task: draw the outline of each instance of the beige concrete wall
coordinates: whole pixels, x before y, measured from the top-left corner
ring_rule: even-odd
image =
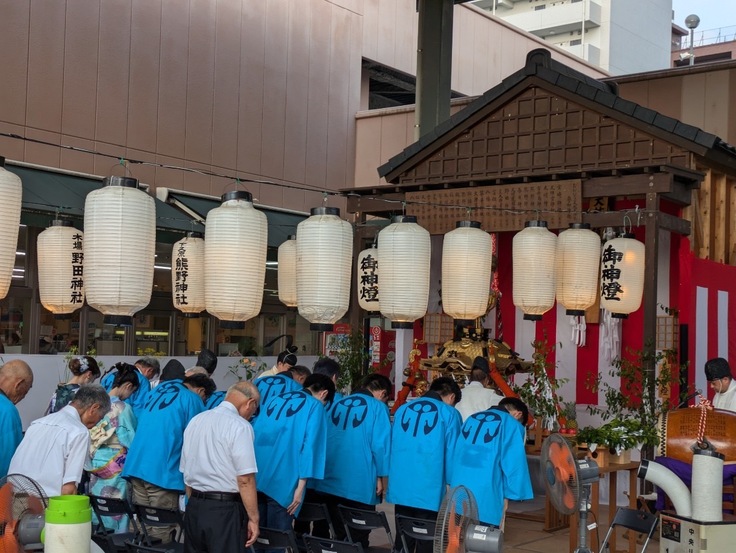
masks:
[[[674,69],[663,72],[647,73],[611,79],[619,83],[619,93],[623,97],[716,135],[731,144],[736,144],[736,61]]]
[[[111,0],[100,2],[86,0],[0,0],[0,131],[134,159],[207,170],[249,178],[335,189],[351,186],[355,177],[356,115],[362,104],[361,57],[365,57],[413,74],[415,65],[417,19],[414,0]],[[453,87],[464,94],[480,94],[523,65],[527,50],[547,44],[510,27],[477,8],[461,5],[455,7],[455,43]],[[99,175],[122,174],[114,159],[0,137],[0,155],[16,160]],[[224,179],[162,168],[131,166],[132,175],[152,185],[218,195],[231,183]],[[300,210],[321,203],[322,195],[263,184],[247,185],[262,204]],[[601,74],[559,50],[552,55],[592,75]],[[410,140],[406,139],[383,147],[386,156],[395,153]]]

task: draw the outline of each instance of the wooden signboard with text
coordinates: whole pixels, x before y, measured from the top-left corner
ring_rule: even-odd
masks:
[[[481,222],[482,229],[489,232],[517,231],[523,229],[526,221],[538,218],[547,222],[550,229],[565,229],[570,223],[582,221],[582,180],[573,180],[488,186],[456,189],[406,192],[406,214],[417,216],[417,223],[433,234],[443,234],[454,229],[457,221],[470,219]]]

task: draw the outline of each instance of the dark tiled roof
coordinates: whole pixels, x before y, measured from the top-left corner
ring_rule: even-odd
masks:
[[[412,144],[378,168],[379,176],[384,177],[395,170],[412,157],[431,145],[439,138],[462,124],[502,95],[532,76],[584,98],[639,121],[646,125],[655,128],[648,130],[668,133],[677,138],[692,142],[700,148],[719,151],[733,159],[732,163],[736,168],[736,148],[728,144],[715,135],[619,97],[616,83],[599,81],[581,73],[553,59],[547,49],[537,49],[528,53],[526,65],[480,96],[476,100]]]

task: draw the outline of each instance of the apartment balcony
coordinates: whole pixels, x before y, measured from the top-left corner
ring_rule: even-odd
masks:
[[[539,3],[534,4],[534,9],[520,13],[506,12],[502,17],[510,24],[543,38],[568,32],[580,30],[584,24],[585,30],[601,26],[601,4],[595,0],[579,0],[581,1],[554,5],[550,2],[545,4]]]
[[[598,66],[600,65],[600,49],[592,44],[567,44],[558,45],[568,52]]]

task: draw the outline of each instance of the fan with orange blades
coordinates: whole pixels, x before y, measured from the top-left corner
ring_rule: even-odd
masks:
[[[549,436],[542,444],[541,459],[542,478],[546,484],[547,495],[554,506],[561,514],[570,515],[579,510],[579,529],[578,546],[574,553],[593,553],[587,546],[587,516],[591,485],[598,479],[599,475],[598,465],[590,458],[576,459],[570,446],[567,441],[562,435],[556,433]]]
[[[44,549],[40,538],[44,523],[44,510],[47,505],[47,499],[42,489],[32,480],[22,475],[12,474],[0,480],[0,553],[23,553],[27,551],[40,551]]]

